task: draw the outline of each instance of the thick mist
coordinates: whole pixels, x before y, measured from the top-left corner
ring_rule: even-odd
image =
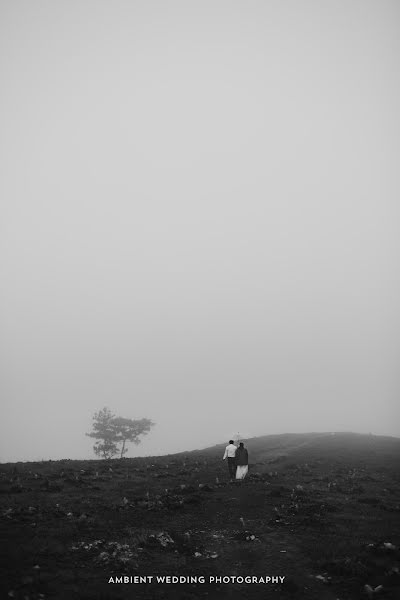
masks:
[[[399,205],[400,7],[396,1],[221,1],[19,1],[3,0],[0,5],[0,156],[1,162],[0,291],[1,461],[94,457],[89,432],[93,413],[106,405],[118,416],[153,419],[157,427],[126,456],[173,453],[223,442],[238,431],[247,437],[271,433],[343,430],[400,436],[399,385]]]

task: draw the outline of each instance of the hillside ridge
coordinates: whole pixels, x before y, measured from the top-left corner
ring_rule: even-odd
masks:
[[[361,456],[365,453],[368,455],[373,454],[387,455],[391,457],[398,452],[400,457],[400,438],[397,437],[349,432],[311,432],[309,433],[293,433],[269,434],[242,439],[250,454],[250,459],[252,463],[281,461],[290,457],[299,461],[316,458],[315,453],[319,454],[321,458],[338,458],[342,457],[348,458],[348,452]],[[180,460],[185,457],[190,457],[194,459],[198,456],[214,458],[223,453],[228,440],[202,449],[187,450],[169,454],[125,457],[121,460],[138,461]],[[92,462],[104,462],[103,459],[91,458],[73,459],[64,458],[58,459],[23,461],[14,461],[0,462],[2,466],[18,464],[35,464],[49,462],[55,463],[68,461],[69,463]],[[111,461],[119,461],[119,458],[115,458]]]

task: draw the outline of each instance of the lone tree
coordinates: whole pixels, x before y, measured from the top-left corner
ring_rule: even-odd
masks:
[[[146,435],[155,424],[151,420],[146,418],[135,420],[116,416],[112,414],[109,408],[106,407],[94,414],[93,419],[92,432],[85,434],[97,440],[93,447],[93,449],[96,455],[105,459],[112,458],[119,453],[121,459],[128,450],[126,445],[129,441],[137,445],[140,443],[140,436]]]

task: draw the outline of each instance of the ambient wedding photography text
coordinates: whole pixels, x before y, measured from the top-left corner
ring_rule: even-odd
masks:
[[[165,575],[161,576],[155,576],[151,575],[143,576],[111,576],[108,580],[108,584],[198,584],[211,583],[220,584],[227,584],[231,583],[244,584],[283,584],[286,576],[277,576],[267,575],[263,576],[249,575],[242,576],[238,575],[230,575],[212,576],[208,575],[190,576]]]

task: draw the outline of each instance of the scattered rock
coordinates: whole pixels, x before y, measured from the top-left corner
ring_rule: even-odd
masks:
[[[389,542],[384,542],[383,545],[384,549],[391,551],[394,551],[398,548],[395,545]]]

